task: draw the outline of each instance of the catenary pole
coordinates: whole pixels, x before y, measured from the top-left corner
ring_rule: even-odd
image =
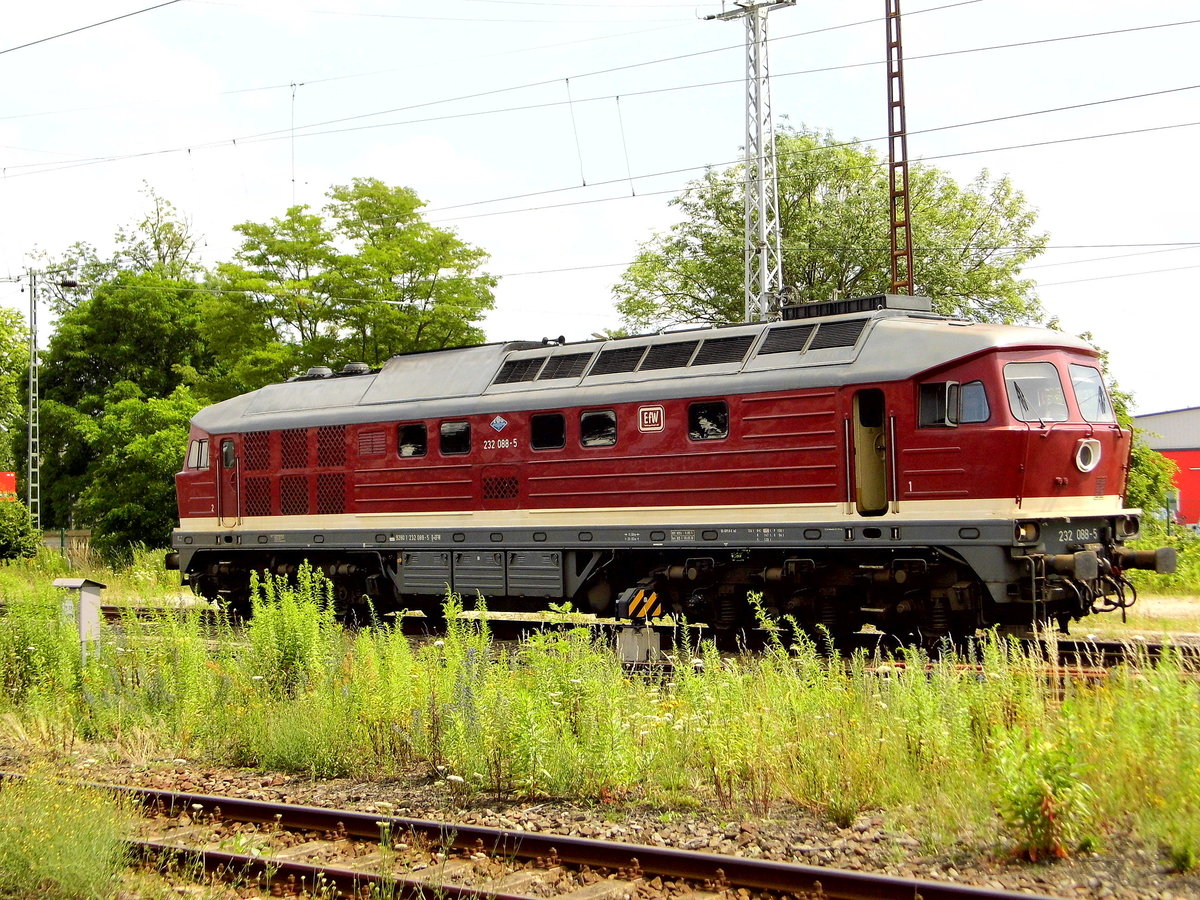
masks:
[[[776,150],[770,103],[769,71],[767,57],[767,17],[770,12],[795,5],[796,0],[735,0],[736,9],[704,17],[726,21],[744,17],[746,23],[746,84],[745,215],[745,321],[764,321],[777,309],[783,284],[776,162]]]

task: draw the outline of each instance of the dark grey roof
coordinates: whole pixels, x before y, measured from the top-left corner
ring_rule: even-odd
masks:
[[[394,357],[375,374],[299,380],[270,386],[202,410],[192,421],[211,434],[330,424],[435,417],[759,391],[905,379],[947,363],[994,348],[1056,346],[1095,353],[1085,342],[1058,331],[1038,328],[971,323],[912,309],[914,298],[903,298],[906,308],[888,308],[856,313],[548,346],[527,343],[495,344]]]

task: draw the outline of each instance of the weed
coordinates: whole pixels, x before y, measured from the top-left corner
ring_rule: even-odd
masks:
[[[1200,862],[1200,853],[1195,842],[1190,842],[1172,845],[1168,850],[1167,859],[1170,870],[1178,874],[1186,874],[1195,870]]]
[[[103,742],[138,762],[166,754],[304,773],[382,778],[418,768],[444,781],[456,799],[558,796],[605,802],[640,802],[670,813],[686,806],[764,812],[792,803],[845,825],[872,809],[933,842],[980,841],[1001,821],[1018,852],[1044,859],[1090,846],[1105,822],[1127,824],[1150,847],[1195,849],[1200,831],[1200,690],[1192,663],[1177,653],[1142,659],[1096,684],[1045,677],[1046,659],[998,637],[983,640],[964,667],[952,652],[933,662],[921,653],[899,661],[860,654],[834,661],[786,620],[765,655],[730,658],[681,628],[681,657],[670,676],[628,676],[605,641],[561,607],[560,628],[535,634],[516,646],[493,642],[483,601],[476,616],[463,617],[458,597],[447,597],[443,639],[416,645],[386,622],[347,631],[334,620],[328,582],[308,569],[293,582],[265,579],[259,584],[255,618],[241,631],[173,615],[149,622],[131,619],[105,632],[99,655],[82,664],[74,635],[57,623],[51,594],[16,587],[17,566],[0,568],[0,590],[11,588],[8,615],[0,618],[0,729],[29,746],[61,752],[79,738]]]
[[[1083,779],[1073,748],[1068,744],[1056,744],[1044,738],[1027,739],[1017,738],[999,754],[997,780],[1000,786],[1000,810],[1003,820],[1016,844],[1015,851],[1031,860],[1065,858],[1080,845],[1089,821],[1091,789]]]
[[[124,862],[122,839],[130,826],[131,816],[117,801],[92,789],[60,784],[38,773],[22,780],[0,783],[0,891],[2,895],[60,898],[90,898],[111,895]]]

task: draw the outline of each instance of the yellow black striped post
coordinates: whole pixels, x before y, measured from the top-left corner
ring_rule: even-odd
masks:
[[[632,619],[636,618],[651,619],[661,616],[663,612],[663,606],[655,591],[638,590],[629,603],[627,616]]]

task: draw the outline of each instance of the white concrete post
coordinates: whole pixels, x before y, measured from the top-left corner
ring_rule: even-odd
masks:
[[[85,663],[90,652],[95,652],[100,637],[101,591],[107,587],[103,584],[86,578],[59,578],[52,583],[55,587],[64,589],[61,609],[63,617],[74,619],[77,623],[80,640],[82,657]]]

